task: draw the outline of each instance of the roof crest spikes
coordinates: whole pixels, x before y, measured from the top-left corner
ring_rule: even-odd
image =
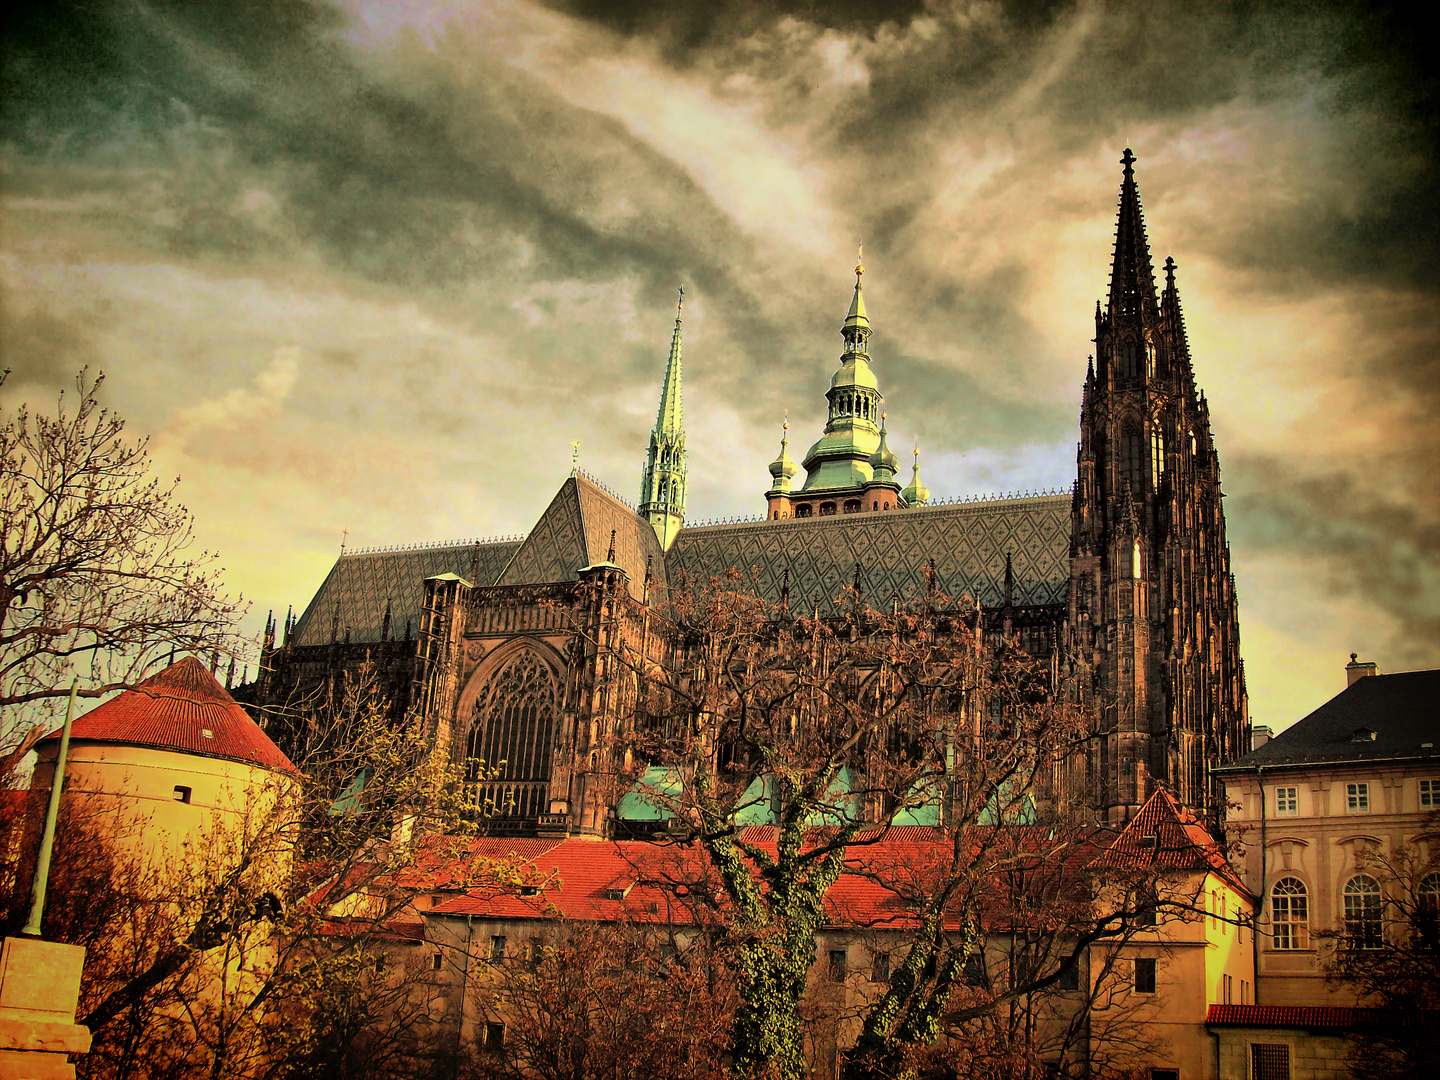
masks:
[[[522,542],[528,534],[523,533],[493,535],[491,536],[420,542],[407,544],[381,545],[349,549],[342,554],[342,558],[351,558],[362,555],[383,554],[393,554],[445,548],[458,548],[518,542]]]
[[[636,510],[636,504],[621,495],[593,474],[577,467],[574,475],[584,479],[631,510]]]

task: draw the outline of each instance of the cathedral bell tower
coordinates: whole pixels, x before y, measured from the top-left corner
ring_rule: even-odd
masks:
[[[1085,777],[1075,777],[1075,788],[1098,793],[1101,816],[1126,821],[1161,784],[1192,808],[1214,810],[1219,805],[1207,769],[1246,752],[1248,708],[1239,650],[1237,610],[1221,499],[1219,467],[1203,397],[1197,393],[1175,277],[1176,263],[1166,258],[1166,285],[1157,303],[1155,279],[1134,170],[1135,157],[1127,147],[1122,158],[1123,170],[1108,305],[1095,308],[1095,356],[1084,383],[1072,521],[1072,562],[1068,622],[1082,683],[1099,717],[1100,733]]]
[[[646,462],[643,470],[638,512],[652,524],[663,551],[668,551],[683,526],[686,496],[686,456],[683,423],[681,373],[682,359],[682,316],[684,291],[681,285],[668,363],[655,426],[651,434]]]
[[[871,366],[868,343],[871,332],[862,290],[863,261],[857,259],[853,297],[841,330],[844,345],[840,362],[827,391],[827,420],[822,437],[809,448],[801,463],[807,474],[799,492],[793,491],[791,481],[797,470],[788,455],[788,422],[779,457],[769,466],[774,482],[766,495],[768,517],[824,517],[839,514],[896,510],[907,506],[895,477],[899,462],[889,448],[884,423],[884,399]]]

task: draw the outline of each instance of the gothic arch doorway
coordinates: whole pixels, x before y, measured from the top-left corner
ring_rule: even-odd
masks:
[[[495,814],[503,818],[529,819],[548,812],[553,743],[558,713],[558,689],[554,673],[534,651],[521,648],[492,675],[475,700],[467,743],[467,780],[474,785],[477,799],[492,801]]]

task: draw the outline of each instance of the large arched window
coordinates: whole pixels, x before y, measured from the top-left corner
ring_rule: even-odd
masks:
[[[493,677],[477,701],[468,742],[468,778],[481,785],[477,795],[494,801],[496,812],[503,816],[529,818],[547,812],[557,691],[551,670],[532,652],[526,649],[514,657]],[[479,774],[482,761],[485,773]]]
[[[1285,877],[1276,882],[1271,894],[1272,936],[1272,947],[1279,950],[1309,949],[1308,914],[1308,893],[1303,883],[1294,877]]]
[[[1431,872],[1422,877],[1417,886],[1414,922],[1414,929],[1419,934],[1422,947],[1432,950],[1440,949],[1440,872]]]
[[[1361,874],[1351,878],[1345,885],[1343,897],[1346,934],[1351,947],[1365,949],[1377,949],[1383,946],[1383,896],[1378,881],[1368,875]]]

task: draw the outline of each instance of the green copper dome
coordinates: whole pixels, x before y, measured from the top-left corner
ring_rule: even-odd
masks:
[[[788,454],[788,418],[783,425],[783,433],[780,451],[777,457],[769,466],[769,471],[774,479],[774,490],[788,490],[790,480],[796,475],[797,467]]]
[[[902,496],[909,505],[914,506],[924,505],[929,502],[930,492],[924,485],[919,476],[919,451],[917,446],[914,451],[914,463],[911,483],[902,492]]]
[[[898,470],[898,459],[887,445],[885,423],[886,417],[882,413],[881,422],[880,440],[876,451],[869,457],[869,463],[876,480],[892,479],[894,475]],[[889,473],[888,477],[882,475],[882,470]]]

